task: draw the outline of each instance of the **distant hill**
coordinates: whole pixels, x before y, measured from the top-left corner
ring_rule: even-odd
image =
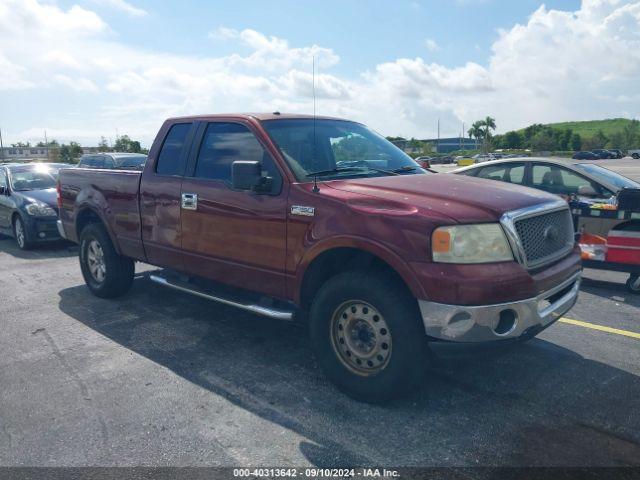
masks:
[[[583,138],[587,138],[591,137],[600,129],[607,136],[616,131],[620,132],[632,120],[624,118],[615,118],[613,119],[583,121],[562,122],[547,124],[545,125],[555,129],[562,130],[567,129],[571,129],[573,133],[578,133]],[[519,132],[521,132],[525,129],[520,129]]]

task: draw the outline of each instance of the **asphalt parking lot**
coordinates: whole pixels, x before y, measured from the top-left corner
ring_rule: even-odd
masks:
[[[312,358],[306,330],[168,290],[145,279],[142,265],[131,292],[119,300],[102,300],[91,295],[81,279],[76,247],[59,243],[23,253],[9,237],[0,238],[0,466],[348,466],[603,466],[640,465],[640,296],[626,292],[624,274],[587,270],[578,304],[561,320],[528,343],[497,348],[437,348],[427,387],[407,399],[383,406],[364,405],[342,395],[326,380]]]

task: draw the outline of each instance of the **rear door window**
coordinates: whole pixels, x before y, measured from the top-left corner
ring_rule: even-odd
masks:
[[[601,187],[583,176],[565,168],[549,164],[534,164],[532,170],[532,186],[545,191],[559,195],[565,195],[578,194],[580,186],[590,186],[599,194],[603,193]]]
[[[184,171],[186,163],[186,140],[193,123],[180,123],[172,126],[165,139],[163,145],[159,154],[156,166],[156,172],[161,175],[180,176],[184,175]]]

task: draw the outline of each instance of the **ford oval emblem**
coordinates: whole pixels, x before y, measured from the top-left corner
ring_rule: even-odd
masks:
[[[555,226],[553,225],[549,225],[544,229],[543,234],[543,238],[548,241],[554,241],[558,240],[560,233],[559,229]]]

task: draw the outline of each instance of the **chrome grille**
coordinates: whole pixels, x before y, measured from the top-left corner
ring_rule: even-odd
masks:
[[[562,209],[527,217],[521,219],[515,218],[513,223],[524,254],[524,263],[529,268],[536,267],[560,257],[567,253],[572,248],[574,241],[573,225],[569,208]]]

